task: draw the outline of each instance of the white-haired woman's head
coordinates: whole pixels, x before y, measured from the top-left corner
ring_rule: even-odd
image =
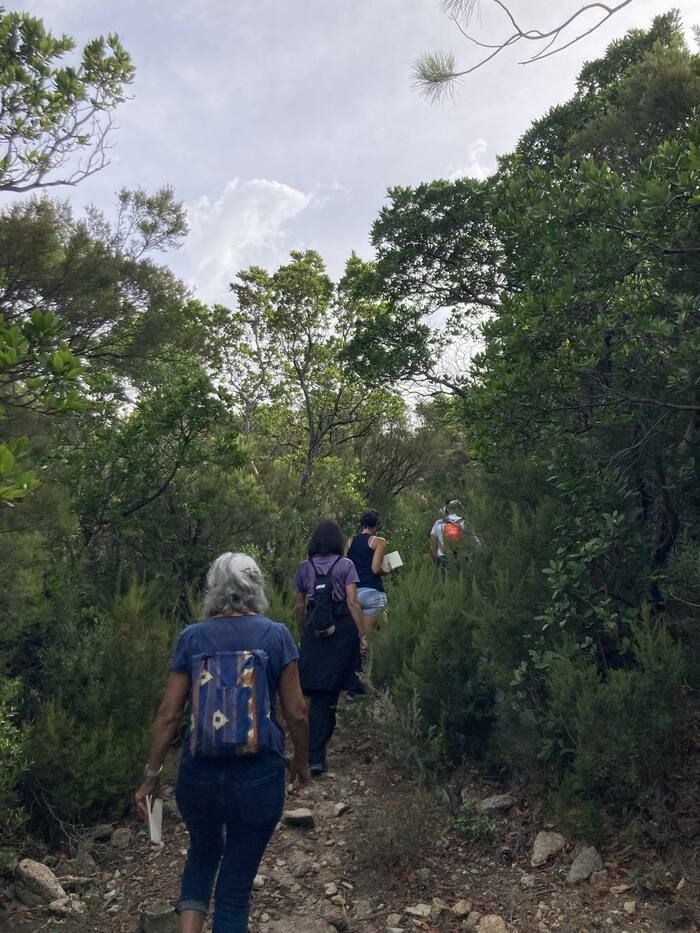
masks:
[[[207,575],[203,607],[205,615],[209,617],[234,613],[253,613],[262,614],[266,612],[268,604],[264,589],[264,577],[256,562],[250,557],[241,553],[226,552],[218,557],[212,564]]]

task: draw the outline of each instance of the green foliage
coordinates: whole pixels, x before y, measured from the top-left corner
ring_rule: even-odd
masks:
[[[493,699],[491,684],[474,643],[474,632],[467,620],[467,597],[464,577],[456,572],[443,578],[425,557],[422,566],[417,562],[391,589],[389,595],[390,623],[379,632],[373,642],[373,674],[377,683],[389,685],[399,705],[407,709],[416,697],[427,725],[436,727],[440,754],[444,761],[457,761],[466,753],[482,748],[489,731]]]
[[[49,412],[74,408],[78,402],[78,379],[81,370],[77,359],[63,341],[63,325],[60,319],[51,312],[35,309],[15,323],[0,310],[0,423],[7,418],[7,409],[28,409]],[[10,504],[24,498],[39,482],[34,471],[24,469],[22,461],[28,459],[29,451],[28,441],[21,437],[0,439],[0,503]]]
[[[354,442],[370,433],[374,424],[404,410],[401,402],[378,390],[368,390],[347,365],[342,352],[353,331],[357,314],[370,312],[354,299],[344,283],[336,287],[327,275],[322,259],[315,251],[293,251],[289,262],[271,274],[256,266],[240,272],[231,287],[236,299],[236,309],[218,309],[215,324],[215,343],[218,362],[233,387],[234,396],[243,416],[245,434],[258,434],[267,456],[284,461],[298,474],[297,499],[305,505],[311,496],[317,511],[324,511],[327,484],[337,487],[338,454],[351,449]],[[344,468],[339,508],[345,508],[344,496],[357,500],[357,486]]]
[[[428,726],[422,713],[418,696],[415,692],[409,701],[400,705],[396,701],[390,689],[386,688],[379,690],[372,688],[370,679],[369,719],[373,722],[377,734],[381,737],[383,749],[389,763],[418,783],[425,784],[434,781],[439,757],[439,752],[435,738],[436,730],[434,726]]]
[[[462,804],[452,821],[452,827],[460,833],[467,841],[478,844],[483,844],[492,841],[496,832],[495,820],[487,814],[479,812],[474,804],[468,801]]]
[[[538,750],[544,754],[539,765],[585,822],[595,822],[582,800],[619,811],[629,806],[669,772],[684,714],[679,692],[686,672],[695,680],[698,608],[695,562],[700,514],[698,497],[698,243],[697,191],[700,174],[700,56],[687,50],[676,14],[670,14],[612,44],[603,58],[585,65],[574,97],[535,123],[487,183],[468,179],[394,190],[374,229],[377,258],[358,281],[384,307],[383,314],[403,328],[403,347],[419,340],[427,315],[449,307],[451,315],[445,334],[470,339],[478,327],[483,342],[467,373],[434,381],[455,395],[444,411],[460,422],[470,456],[479,462],[461,498],[481,545],[468,554],[467,572],[452,602],[449,575],[436,601],[427,604],[425,579],[403,604],[405,577],[391,595],[395,633],[378,637],[376,668],[404,704],[415,690],[425,718],[459,755],[464,735],[479,735],[479,715],[494,725],[489,760],[532,769]],[[421,374],[437,364],[437,358],[416,365],[400,354],[386,359],[386,373]],[[494,707],[484,702],[474,683],[498,688]],[[647,721],[652,704],[659,716]]]
[[[603,57],[586,63],[580,72],[575,95],[568,101],[554,107],[542,118],[535,121],[518,143],[514,154],[527,167],[551,168],[555,159],[570,156],[580,158],[591,155],[609,162],[618,170],[634,168],[641,158],[652,153],[661,139],[681,130],[697,103],[697,56],[692,56],[685,46],[678,13],[671,12],[656,17],[648,30],[636,29],[610,44]],[[512,160],[511,155],[501,160],[502,166],[508,166]]]
[[[62,414],[76,412],[125,394],[137,369],[141,386],[156,376],[158,354],[167,343],[171,359],[196,340],[200,327],[198,306],[186,304],[184,290],[169,274],[142,258],[146,251],[175,243],[185,230],[182,209],[168,188],[149,197],[143,191],[121,192],[118,219],[113,227],[93,209],[88,223],[76,221],[68,207],[42,199],[19,204],[0,214],[0,479],[0,502],[11,503],[24,498],[38,483],[36,459],[41,456],[22,439],[36,414],[59,420]],[[140,356],[149,351],[154,360],[146,366]]]
[[[38,479],[33,472],[22,469],[22,458],[26,456],[28,447],[26,439],[18,438],[0,443],[0,501],[9,504],[25,497],[29,491],[38,485]]]
[[[13,835],[22,824],[24,819],[17,796],[17,785],[27,766],[25,746],[26,735],[17,724],[16,717],[20,686],[18,681],[9,680],[0,675],[0,758],[3,763],[0,773],[0,829],[4,844],[11,840]]]
[[[48,699],[40,709],[32,730],[30,749],[32,757],[32,771],[28,789],[33,799],[36,813],[58,839],[64,826],[109,816],[122,816],[130,790],[136,785],[139,773],[138,767],[147,751],[147,729],[119,734],[111,718],[103,713],[97,718],[93,709],[86,725],[78,716],[70,714],[61,706]]]
[[[131,413],[95,429],[91,448],[76,454],[81,511],[97,526],[120,521],[145,508],[164,494],[181,471],[193,471],[205,460],[224,469],[232,469],[241,465],[243,459],[222,393],[215,390],[207,376],[193,366],[165,374],[160,388],[142,396]]]
[[[153,592],[133,584],[107,611],[78,614],[74,612],[54,621],[55,629],[51,643],[43,653],[42,699],[30,731],[29,748],[33,767],[26,780],[27,788],[39,811],[56,830],[57,823],[83,821],[121,812],[134,786],[147,751],[150,720],[161,697],[168,658],[176,633],[172,623],[163,618]]]
[[[370,673],[378,692],[369,707],[392,762],[427,780],[469,755],[548,780],[554,808],[592,836],[604,829],[605,813],[627,812],[670,774],[684,716],[683,681],[697,684],[700,667],[699,328],[698,181],[700,177],[699,56],[688,51],[672,14],[614,43],[603,58],[585,65],[574,98],[535,123],[492,178],[394,188],[373,230],[374,262],[352,256],[339,283],[331,281],[318,252],[296,252],[275,272],[253,266],[236,274],[232,308],[205,306],[148,254],[176,244],[186,232],[185,216],[171,189],[121,191],[114,220],[91,208],[81,217],[50,199],[21,202],[0,213],[0,678],[0,752],[9,763],[0,780],[0,823],[16,827],[18,793],[38,825],[53,829],[124,810],[136,779],[176,630],[197,616],[205,570],[222,550],[243,550],[256,557],[268,577],[271,616],[295,628],[291,577],[318,517],[333,514],[350,533],[363,506],[379,506],[391,548],[400,550],[406,566],[387,579],[388,620],[372,638]],[[41,162],[41,143],[91,105],[90,87],[108,115],[130,77],[130,65],[116,39],[87,46],[81,67],[53,67],[71,40],[53,40],[31,16],[0,15],[0,85],[31,113],[25,131],[40,135],[0,170],[0,185],[48,183],[63,166]],[[467,529],[443,577],[428,558],[429,530],[446,498],[461,500]],[[479,352],[451,378],[437,370],[447,342],[479,338]],[[427,379],[445,393],[411,410],[394,384],[406,376]],[[388,814],[386,864],[407,866],[405,828],[395,812]],[[489,823],[466,809],[459,826],[471,840],[490,835]],[[65,154],[99,151],[100,139],[79,133]],[[448,319],[442,332],[432,327],[436,310]]]
[[[630,647],[635,664],[628,669],[616,669],[600,672],[592,662],[584,662],[575,656],[559,657],[550,666],[545,679],[548,699],[543,757],[557,762],[564,770],[563,792],[574,797],[592,798],[613,809],[628,808],[666,776],[676,748],[683,704],[682,692],[685,672],[685,662],[681,647],[673,641],[663,626],[654,626],[647,617],[633,626]]]
[[[676,544],[664,569],[663,577],[659,582],[667,596],[666,616],[670,630],[683,646],[687,661],[687,676],[689,687],[694,691],[700,689],[700,627],[697,622],[700,605],[700,543],[686,534]]]
[[[63,345],[83,364],[83,379],[94,394],[111,391],[123,396],[125,377],[141,386],[161,376],[158,365],[166,347],[169,361],[195,344],[203,313],[197,303],[189,301],[185,288],[168,270],[158,267],[146,257],[148,251],[179,243],[184,233],[182,209],[168,188],[149,196],[139,189],[120,193],[116,220],[111,222],[94,210],[79,220],[67,205],[44,197],[21,201],[0,213],[0,253],[3,271],[0,277],[0,312],[7,328],[16,328],[22,338],[29,341],[34,358],[45,367],[51,363],[51,355]],[[51,374],[67,377],[71,369],[69,360]]]
[[[0,115],[0,138],[5,155],[0,161],[0,190],[23,191],[50,185],[74,183],[96,172],[107,163],[105,140],[110,127],[110,114],[125,98],[125,88],[133,79],[134,71],[128,54],[115,34],[94,39],[85,46],[78,65],[57,66],[56,62],[74,49],[74,40],[66,35],[56,38],[46,30],[42,21],[27,13],[0,13],[0,83],[3,105]],[[75,164],[76,155],[83,158]]]
[[[281,588],[272,584],[267,587],[267,594],[269,602],[268,614],[271,619],[287,625],[296,641],[299,636],[296,625],[294,597],[289,584],[285,580]],[[252,548],[245,548],[245,552],[250,554],[258,561],[258,556]],[[259,563],[264,566],[264,559],[260,559]]]

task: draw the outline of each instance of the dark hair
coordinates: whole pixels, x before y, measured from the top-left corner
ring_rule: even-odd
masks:
[[[362,513],[359,520],[360,528],[366,527],[371,528],[375,528],[379,526],[380,522],[380,516],[378,511],[373,509],[368,509]]]
[[[339,525],[333,519],[323,519],[318,524],[312,534],[308,544],[308,557],[319,556],[338,555],[343,556],[345,543],[342,531]]]

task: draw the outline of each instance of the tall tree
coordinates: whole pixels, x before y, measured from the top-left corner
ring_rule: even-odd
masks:
[[[145,252],[178,242],[185,230],[183,211],[168,188],[151,196],[141,191],[120,193],[118,222],[111,224],[93,209],[86,220],[75,220],[69,207],[45,198],[19,203],[0,214],[0,397],[0,500],[11,502],[25,496],[37,478],[22,466],[30,451],[23,439],[31,413],[45,415],[76,407],[81,397],[113,395],[123,397],[127,383],[147,384],[155,357],[167,352],[172,356],[194,339],[200,310],[173,275],[149,260]]]
[[[523,283],[510,262],[521,249],[528,254],[533,233],[520,230],[517,237],[501,221],[514,193],[528,183],[528,173],[538,166],[548,173],[565,156],[572,170],[587,157],[605,161],[623,174],[634,170],[641,160],[654,154],[660,141],[685,133],[700,102],[700,55],[687,49],[677,13],[656,17],[648,30],[635,30],[611,44],[604,56],[583,66],[574,96],[532,124],[511,154],[501,157],[497,171],[486,181],[467,178],[454,181],[438,180],[417,186],[390,189],[388,202],[371,228],[377,258],[357,285],[382,304],[381,318],[368,318],[355,335],[358,365],[365,367],[364,347],[371,347],[373,368],[402,378],[430,373],[433,379],[446,376],[436,364],[453,334],[469,340],[500,307],[504,297],[520,292]],[[449,391],[464,391],[464,368],[446,380]],[[448,324],[430,334],[424,329],[437,311]],[[374,340],[378,328],[387,333],[387,340]]]
[[[115,107],[124,100],[125,88],[134,76],[130,59],[116,35],[97,38],[85,46],[78,66],[55,64],[76,45],[69,36],[53,37],[40,20],[25,13],[6,13],[0,7],[0,191],[22,192],[59,185],[73,185],[103,168],[108,162],[106,145]],[[41,290],[46,281],[27,279],[27,269],[42,265],[71,265],[58,248],[58,239],[47,249],[46,235],[40,247],[22,222],[37,208],[20,209],[1,218],[3,247],[0,251],[0,419],[6,420],[8,409],[15,414],[27,410],[46,412],[75,405],[78,395],[79,361],[65,337],[65,326],[56,312],[56,295]],[[28,443],[13,430],[4,430],[0,445],[0,504],[11,505],[36,485],[36,475],[22,465],[28,454]],[[140,222],[142,235],[148,235],[148,207],[142,194],[123,194],[123,208]],[[44,221],[57,221],[62,212],[44,205]],[[13,263],[22,252],[22,261]]]
[[[341,352],[356,326],[357,305],[341,286],[336,287],[327,274],[321,257],[315,251],[291,252],[290,261],[271,274],[258,266],[241,271],[231,287],[237,302],[232,311],[220,310],[220,328],[217,344],[221,346],[223,370],[234,388],[247,428],[252,431],[255,419],[267,413],[266,434],[271,432],[299,458],[299,495],[304,496],[316,463],[368,433],[379,413],[389,404],[382,391],[363,385],[343,357]],[[302,434],[297,440],[286,414],[284,426],[269,419],[270,405],[277,406],[279,412],[289,412]]]

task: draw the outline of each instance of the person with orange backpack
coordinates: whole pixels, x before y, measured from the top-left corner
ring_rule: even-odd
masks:
[[[448,553],[455,551],[461,540],[465,525],[464,520],[455,510],[461,503],[457,500],[447,500],[441,511],[441,516],[433,525],[430,535],[430,555],[437,567],[444,573],[448,564]]]

